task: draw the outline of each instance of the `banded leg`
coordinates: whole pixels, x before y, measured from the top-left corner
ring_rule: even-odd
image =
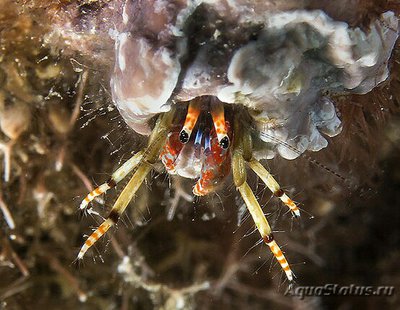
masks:
[[[287,278],[290,282],[293,281],[293,272],[292,272],[288,262],[277,243],[274,239],[271,228],[265,216],[261,207],[246,180],[247,176],[245,160],[251,160],[251,150],[252,146],[251,137],[248,131],[244,127],[241,131],[241,125],[238,118],[236,118],[234,124],[235,135],[234,138],[234,145],[232,153],[232,173],[235,186],[240,193],[248,209],[259,232],[265,244],[267,244],[276,259],[285,273]]]
[[[259,232],[265,244],[266,243],[284,271],[288,280],[291,282],[293,279],[293,272],[292,272],[288,262],[277,243],[274,239],[271,228],[254,194],[246,181],[246,174],[244,160],[241,154],[234,154],[232,164],[234,181],[237,189],[240,193],[248,209]]]
[[[84,244],[81,248],[77,257],[78,259],[82,259],[85,254],[89,248],[93,246],[114,224],[116,224],[119,218],[126,208],[132,198],[143,182],[148,173],[151,171],[152,167],[148,162],[144,162],[139,165],[137,170],[119,196],[106,220],[88,237]]]
[[[142,159],[143,155],[143,150],[134,155],[119,168],[112,174],[109,180],[98,187],[89,193],[81,203],[79,208],[82,210],[86,209],[89,203],[95,199],[98,196],[104,193],[108,190],[114,187],[131,172],[133,171]]]
[[[228,129],[225,121],[224,106],[222,102],[216,101],[211,103],[210,108],[213,121],[215,130],[217,134],[217,137],[221,147],[225,149],[229,148],[230,142],[228,135]]]
[[[292,214],[296,217],[300,217],[300,211],[299,209],[292,199],[290,199],[287,195],[281,188],[277,181],[274,178],[262,165],[259,161],[253,159],[248,162],[248,164],[250,167],[261,179],[270,190],[273,194],[273,195],[277,197],[291,210]]]
[[[104,221],[87,239],[81,248],[76,259],[82,259],[86,252],[115,224],[116,224],[122,214],[145,179],[148,173],[152,170],[152,166],[157,160],[167,137],[168,131],[173,118],[174,111],[167,113],[160,117],[149,139],[149,145],[143,152],[142,160],[138,163],[136,171],[115,202],[108,216]]]
[[[179,138],[182,143],[187,143],[190,139],[191,134],[196,124],[198,119],[201,112],[201,101],[197,99],[194,99],[189,103],[188,110],[185,120],[184,125],[180,133]]]

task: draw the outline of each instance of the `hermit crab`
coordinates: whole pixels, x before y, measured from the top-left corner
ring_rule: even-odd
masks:
[[[341,123],[330,95],[352,93],[364,94],[388,78],[388,62],[399,32],[398,18],[391,12],[386,12],[371,22],[368,29],[351,28],[344,22],[334,20],[322,11],[298,10],[280,11],[260,2],[210,1],[148,1],[144,2],[126,1],[117,10],[120,20],[110,32],[115,41],[115,65],[111,83],[113,101],[128,125],[138,133],[149,136],[147,147],[134,155],[112,174],[109,180],[88,194],[79,207],[84,211],[93,199],[110,189],[132,172],[131,178],[118,197],[106,219],[86,240],[79,252],[78,259],[82,259],[89,248],[116,223],[155,164],[161,161],[168,173],[194,180],[193,195],[202,196],[217,190],[232,178],[236,188],[246,205],[263,240],[267,244],[289,280],[293,280],[293,273],[287,260],[274,238],[271,228],[255,195],[247,182],[247,170],[252,170],[265,184],[268,189],[286,205],[295,217],[300,216],[300,209],[259,161],[278,155],[288,159],[294,159],[306,151],[318,151],[328,145],[324,135],[332,137],[340,133]]]

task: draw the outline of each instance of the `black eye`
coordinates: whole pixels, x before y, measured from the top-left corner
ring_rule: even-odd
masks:
[[[229,137],[227,136],[226,136],[222,138],[219,144],[220,144],[221,148],[226,149],[229,147],[230,143]]]
[[[186,144],[189,140],[189,134],[184,130],[183,129],[180,133],[179,138],[180,142],[184,144]]]

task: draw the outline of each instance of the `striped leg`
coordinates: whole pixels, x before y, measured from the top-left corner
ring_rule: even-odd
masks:
[[[250,160],[252,146],[251,137],[247,130],[241,126],[239,119],[235,119],[234,126],[234,145],[232,153],[232,171],[234,183],[237,189],[240,193],[248,209],[259,232],[263,240],[269,247],[274,256],[277,260],[284,271],[288,280],[293,282],[293,272],[292,272],[288,262],[278,245],[274,239],[271,228],[255,196],[246,180],[247,176],[245,160]]]
[[[95,244],[97,240],[101,238],[107,231],[110,227],[117,223],[118,220],[121,215],[140,186],[143,182],[145,178],[152,168],[150,164],[146,162],[142,162],[139,166],[137,170],[119,196],[106,220],[88,237],[84,244],[81,248],[77,257],[78,259],[82,259],[85,254],[89,248]]]
[[[228,129],[225,120],[224,107],[223,103],[218,101],[215,101],[210,104],[210,108],[213,121],[215,130],[217,134],[218,142],[219,140],[220,145],[223,149],[227,149],[229,147],[230,141],[228,135]]]
[[[191,134],[196,124],[198,119],[201,112],[201,101],[197,99],[194,99],[189,103],[188,110],[185,120],[184,125],[180,133],[179,138],[182,143],[187,143],[190,139]]]
[[[86,209],[89,203],[94,200],[94,198],[104,193],[108,190],[112,188],[123,179],[131,172],[134,170],[141,160],[143,156],[143,150],[134,155],[119,168],[115,171],[107,182],[101,185],[89,193],[81,203],[79,208],[82,210]]]
[[[291,211],[295,217],[300,217],[300,211],[295,203],[287,195],[280,187],[278,183],[270,173],[263,167],[259,161],[253,159],[248,162],[248,164],[250,167],[262,180],[274,195],[280,199]]]
[[[293,282],[293,272],[292,272],[288,262],[285,257],[280,248],[274,239],[271,228],[254,194],[246,181],[246,173],[243,156],[237,152],[233,157],[232,164],[234,181],[237,189],[240,193],[248,209],[259,232],[263,240],[269,247],[274,256],[277,260],[284,271],[288,280]]]
[[[152,165],[158,160],[161,150],[166,140],[169,128],[173,118],[174,111],[167,113],[160,117],[149,139],[149,144],[142,154],[142,160],[137,165],[137,169],[130,180],[116,200],[108,216],[104,221],[87,239],[81,248],[76,259],[82,259],[87,251],[117,222],[131,200],[145,179],[148,174],[152,169]]]

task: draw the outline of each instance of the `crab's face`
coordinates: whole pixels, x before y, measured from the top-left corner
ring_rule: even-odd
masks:
[[[168,135],[167,141],[161,153],[160,157],[167,171],[171,174],[176,174],[183,177],[198,180],[193,189],[193,193],[198,196],[203,196],[215,190],[218,185],[222,184],[223,179],[230,173],[230,142],[232,139],[232,129],[229,121],[225,120],[225,114],[223,109],[220,112],[224,115],[216,115],[216,113],[209,113],[216,110],[209,105],[214,104],[219,107],[223,108],[222,103],[218,102],[212,102],[207,96],[198,100],[188,104],[188,110],[185,117],[181,120],[182,125],[175,125]]]

